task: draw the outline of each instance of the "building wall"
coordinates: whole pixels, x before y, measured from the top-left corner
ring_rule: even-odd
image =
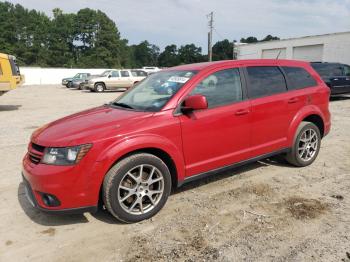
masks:
[[[320,48],[320,45],[323,45],[323,50],[321,56],[322,57],[321,61],[326,62],[339,62],[343,63],[350,64],[350,32],[346,32],[342,33],[337,33],[324,35],[312,36],[274,41],[243,45],[238,45],[238,59],[258,59],[263,58],[264,50],[269,50],[268,53],[271,54],[273,49],[286,49],[285,56],[286,59],[294,59],[294,47],[310,46],[314,45],[316,47],[314,49],[310,48],[310,57],[316,57],[319,50],[315,50]],[[311,59],[304,59],[308,61]]]
[[[78,69],[56,68],[50,68],[30,67],[20,67],[20,72],[25,76],[25,81],[23,85],[29,85],[52,84],[61,84],[62,79],[68,77],[72,77],[78,73],[84,73],[99,74],[108,69]]]

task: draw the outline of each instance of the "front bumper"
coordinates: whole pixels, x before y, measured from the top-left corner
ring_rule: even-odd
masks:
[[[34,195],[34,193],[29,183],[22,174],[23,181],[25,193],[25,195],[29,203],[35,208],[42,212],[53,214],[62,214],[66,215],[77,214],[87,213],[85,212],[96,213],[98,209],[98,207],[96,206],[92,206],[75,208],[59,209],[50,209],[42,207],[39,205]]]
[[[22,174],[24,183],[29,201],[36,208],[45,212],[58,213],[73,213],[92,212],[97,210],[99,191],[98,185],[94,179],[94,174],[96,175],[97,170],[86,162],[81,161],[79,165],[71,166],[57,166],[33,163],[29,158],[29,154],[26,154],[23,160],[23,165]],[[58,200],[59,204],[57,205],[48,205],[44,196],[48,195],[52,196]]]

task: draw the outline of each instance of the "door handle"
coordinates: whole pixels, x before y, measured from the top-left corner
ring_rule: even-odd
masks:
[[[288,102],[289,104],[296,103],[300,100],[299,99],[295,97],[288,100]]]
[[[250,112],[249,109],[240,109],[236,111],[235,114],[235,115],[239,116],[248,114]]]

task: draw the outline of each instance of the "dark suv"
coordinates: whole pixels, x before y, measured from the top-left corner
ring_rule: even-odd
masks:
[[[328,86],[330,87],[331,91],[331,95],[350,93],[350,66],[345,64],[337,63],[328,63],[314,62],[316,63],[311,63],[312,67],[317,71]]]

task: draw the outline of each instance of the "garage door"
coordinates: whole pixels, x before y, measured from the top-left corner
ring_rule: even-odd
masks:
[[[285,59],[286,57],[286,48],[277,48],[275,49],[266,49],[262,50],[262,58],[265,59],[276,59],[278,57],[280,59]]]
[[[323,44],[319,44],[321,45],[313,45],[294,47],[293,50],[293,58],[297,60],[301,60],[308,61],[312,62],[323,61]]]

